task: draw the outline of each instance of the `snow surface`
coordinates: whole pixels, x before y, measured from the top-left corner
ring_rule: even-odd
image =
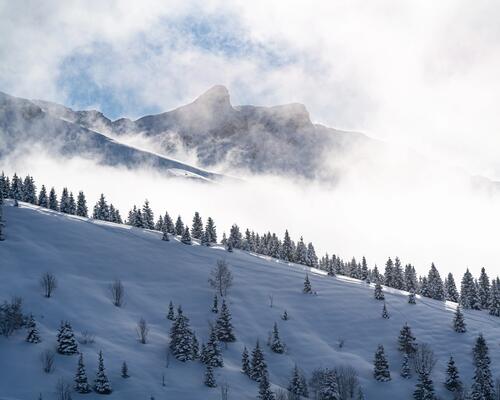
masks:
[[[468,333],[457,334],[450,328],[455,304],[417,298],[417,305],[408,305],[406,292],[386,289],[386,301],[391,318],[386,320],[381,317],[383,303],[374,299],[372,287],[354,279],[325,277],[321,271],[310,271],[310,279],[317,296],[301,294],[306,267],[286,264],[242,251],[226,252],[220,247],[187,246],[174,239],[169,242],[160,241],[161,233],[66,215],[20,202],[19,209],[6,204],[4,211],[6,241],[0,243],[0,300],[8,300],[13,296],[23,296],[25,312],[34,313],[43,342],[39,344],[26,343],[24,330],[9,338],[0,337],[0,399],[37,399],[40,392],[44,399],[55,399],[55,384],[62,376],[72,383],[77,364],[77,356],[56,356],[55,371],[47,375],[42,370],[39,357],[43,349],[55,349],[57,329],[61,320],[69,320],[78,336],[85,330],[95,333],[95,344],[78,346],[84,354],[89,380],[95,377],[98,350],[103,349],[105,366],[114,391],[108,398],[128,400],[149,399],[220,399],[220,391],[203,386],[204,366],[198,362],[181,363],[172,358],[169,368],[165,368],[170,322],[166,317],[168,303],[181,304],[201,342],[207,340],[208,324],[216,316],[210,311],[213,293],[206,280],[217,259],[226,258],[235,278],[229,297],[237,341],[223,350],[225,368],[215,370],[217,381],[229,383],[231,399],[256,399],[258,385],[240,372],[240,359],[243,346],[251,350],[258,338],[263,345],[272,383],[275,388],[287,386],[290,373],[295,363],[309,375],[314,368],[349,364],[357,369],[367,399],[409,399],[416,383],[415,377],[408,381],[398,377],[402,358],[397,349],[397,338],[403,323],[408,322],[419,343],[430,343],[438,358],[433,378],[440,395],[445,398],[452,399],[442,385],[447,359],[453,353],[461,374],[469,386],[473,374],[471,350],[475,339],[480,332],[484,333],[490,348],[494,377],[499,373],[500,359],[499,345],[500,319],[479,311],[465,311]],[[387,384],[372,379],[372,358],[379,342],[385,346],[393,380]],[[285,355],[271,353],[265,343],[275,320],[288,350]],[[43,298],[38,279],[45,271],[52,271],[60,282],[52,299]],[[123,280],[126,292],[124,308],[116,308],[110,300],[109,285],[116,278]],[[138,343],[134,328],[142,316],[151,327],[148,344]],[[125,380],[119,376],[122,360],[127,360],[131,377]],[[75,393],[72,398],[98,399],[103,397],[95,393],[80,395]],[[280,317],[285,308],[291,319],[283,322]],[[346,340],[343,349],[337,347],[340,339]],[[269,295],[274,296],[274,307],[269,306]],[[165,374],[166,387],[161,387],[162,375]]]

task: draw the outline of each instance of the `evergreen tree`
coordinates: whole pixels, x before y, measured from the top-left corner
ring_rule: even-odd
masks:
[[[382,285],[378,282],[376,282],[375,287],[374,296],[376,300],[385,300],[385,297],[383,292]]]
[[[223,367],[223,361],[221,352],[219,346],[216,333],[214,328],[212,326],[208,342],[207,342],[205,349],[205,353],[204,357],[206,365],[210,365],[213,367]]]
[[[0,197],[4,199],[9,197],[10,193],[10,183],[9,178],[5,175],[3,171],[2,172],[0,176]]]
[[[259,381],[259,393],[257,398],[261,400],[275,400],[275,398],[274,394],[271,390],[268,376],[267,372],[265,373],[264,373]]]
[[[436,400],[436,398],[433,383],[428,374],[419,374],[418,381],[415,392],[414,391],[413,398],[416,400]]]
[[[475,372],[471,389],[471,395],[472,399],[489,400],[495,400],[495,394],[494,385],[490,368],[490,363],[489,350],[485,340],[482,334],[480,334],[474,347],[473,352],[475,367]]]
[[[459,299],[459,295],[456,286],[454,278],[452,273],[449,273],[446,280],[445,287],[446,296],[446,300],[458,303]]]
[[[480,309],[480,301],[476,286],[472,275],[468,269],[467,270],[463,277],[461,284],[461,290],[459,302],[461,306],[465,309]]]
[[[242,372],[248,376],[250,377],[251,373],[250,361],[249,360],[249,355],[248,351],[246,347],[244,347],[244,351],[243,349],[241,364],[242,362]]]
[[[184,226],[184,224],[180,216],[179,214],[175,226],[175,234],[178,236],[182,236],[185,231]]]
[[[361,278],[363,281],[367,281],[369,276],[369,272],[366,259],[363,255],[362,259],[361,268]]]
[[[167,320],[168,319],[172,321],[175,320],[174,307],[172,301],[170,301],[169,304],[167,316]]]
[[[191,236],[195,239],[201,239],[204,232],[203,231],[203,223],[201,218],[198,212],[195,212],[193,219],[191,231]]]
[[[405,288],[405,282],[403,270],[401,263],[398,257],[396,257],[395,260],[392,272],[392,281],[393,287],[400,290],[404,290]]]
[[[231,321],[231,315],[226,303],[225,299],[223,299],[220,314],[216,322],[215,327],[215,332],[218,340],[225,342],[232,342],[237,341],[233,332],[233,327]]]
[[[61,354],[66,355],[72,355],[78,353],[78,347],[74,335],[72,328],[69,322],[62,322],[59,330],[57,339],[58,343],[57,351]]]
[[[49,194],[49,201],[48,203],[49,209],[57,211],[59,208],[59,206],[56,193],[55,194],[55,189],[52,187]]]
[[[84,194],[83,191],[80,191],[77,198],[76,215],[83,217],[88,217],[88,209],[86,199]]]
[[[204,384],[208,387],[213,388],[217,386],[215,378],[214,373],[213,367],[210,365],[206,365],[206,369],[204,379]]]
[[[391,379],[388,363],[385,354],[383,345],[379,345],[375,354],[374,363],[374,378],[379,381],[384,382],[390,381]]]
[[[411,291],[408,296],[408,303],[411,304],[416,304],[416,296],[414,292],[412,291]]]
[[[22,180],[18,177],[16,173],[14,173],[11,183],[10,188],[10,198],[14,199],[15,200],[22,201],[23,195],[23,189]]]
[[[91,388],[89,384],[83,360],[83,355],[84,354],[80,353],[77,370],[75,377],[75,391],[79,393],[87,393],[91,392]]]
[[[297,246],[295,252],[295,256],[294,258],[296,263],[302,264],[305,265],[307,264],[307,249],[305,245],[302,236],[297,244]]]
[[[490,298],[489,312],[490,314],[491,315],[499,317],[500,315],[500,278],[499,280],[498,276],[496,280],[492,280]]]
[[[285,352],[285,347],[281,341],[281,340],[279,336],[279,332],[278,327],[276,322],[275,321],[273,328],[272,334],[271,337],[270,346],[271,350],[275,353],[281,354]]]
[[[101,194],[100,198],[94,207],[93,218],[97,220],[109,221],[110,219],[109,207],[106,201],[104,194]]]
[[[442,281],[439,273],[433,262],[428,275],[427,281],[428,285],[428,297],[441,301],[445,300],[444,285]]]
[[[165,241],[170,241],[169,236],[169,234],[165,225],[163,225],[162,228],[162,232],[163,232],[162,236],[162,240]]]
[[[233,224],[231,227],[229,236],[228,240],[228,244],[229,246],[230,244],[231,248],[240,249],[242,246],[242,235],[238,226],[239,225]]]
[[[407,323],[406,322],[401,330],[398,339],[398,349],[402,352],[409,355],[414,354],[417,349],[416,339]]]
[[[98,370],[96,374],[96,377],[94,381],[94,389],[96,393],[103,394],[108,394],[112,393],[112,388],[108,379],[105,371],[103,358],[102,351],[100,351],[98,361]]]
[[[207,223],[205,228],[205,232],[206,240],[209,245],[212,244],[216,244],[217,242],[217,238],[216,227],[212,218],[210,216],[207,220]]]
[[[69,206],[68,208],[69,214],[74,215],[76,214],[76,208],[77,208],[75,200],[73,195],[71,191],[70,193],[69,198]]]
[[[316,254],[315,249],[312,243],[308,243],[307,250],[307,258],[306,265],[311,266],[309,267],[317,268],[318,266],[318,258]]]
[[[59,205],[59,210],[60,212],[69,214],[70,212],[69,195],[68,190],[65,186],[62,191],[62,192]]]
[[[456,333],[465,333],[466,331],[466,323],[465,323],[463,314],[461,310],[460,306],[457,306],[454,316],[453,323],[453,327]]]
[[[162,232],[167,231],[164,228],[163,216],[161,215],[160,215],[158,220],[156,224],[155,225],[155,230]]]
[[[41,186],[43,187],[41,187],[38,199],[38,205],[45,208],[48,208],[49,204],[47,194],[46,189],[44,185]]]
[[[382,313],[382,318],[387,319],[391,318],[390,317],[389,313],[388,313],[385,301],[384,301]]]
[[[459,373],[454,360],[451,356],[447,364],[446,377],[445,386],[449,391],[457,393],[462,392],[463,384],[459,376]]]
[[[308,276],[308,274],[306,274],[304,282],[303,293],[306,294],[312,294],[312,289]]]
[[[172,235],[176,233],[175,227],[171,218],[168,213],[167,211],[163,219],[163,222],[167,232]]]
[[[393,272],[394,266],[393,262],[391,258],[389,258],[385,266],[384,281],[385,285],[389,287],[393,287],[394,283],[394,276]]]
[[[176,319],[172,325],[170,332],[170,350],[176,359],[183,362],[188,361],[193,359],[193,334],[189,326],[189,319],[185,317],[180,306],[179,305]]]
[[[404,356],[400,374],[402,378],[406,379],[410,379],[411,377],[411,369],[409,361],[409,357],[407,353],[405,353]]]
[[[214,294],[213,303],[211,311],[214,313],[218,313],[218,298],[217,294]]]
[[[35,343],[40,343],[41,341],[38,330],[37,331],[36,323],[34,319],[33,315],[30,315],[29,319],[26,325],[28,329],[28,334],[26,338],[26,342],[32,343],[37,344]]]
[[[308,397],[308,391],[306,382],[304,376],[300,373],[299,368],[295,364],[288,387],[289,392],[294,395],[293,398]]]
[[[415,268],[410,264],[406,264],[404,272],[405,290],[409,292],[413,292],[416,293],[418,287],[418,283]]]
[[[480,307],[483,309],[488,309],[490,304],[490,283],[488,275],[487,275],[484,266],[481,270],[481,273],[479,279],[479,289],[478,293],[480,302]]]
[[[124,360],[121,367],[121,377],[124,378],[128,378],[130,377],[128,369],[128,366],[126,362]]]
[[[181,242],[184,244],[190,245],[192,244],[190,232],[188,227],[186,226],[183,235],[182,233]]]
[[[336,375],[334,371],[327,371],[324,376],[319,392],[319,400],[341,400],[341,398],[337,381]]]
[[[259,341],[257,341],[256,346],[252,352],[251,366],[250,375],[251,379],[256,381],[260,381],[263,375],[267,374],[267,366],[264,359],[264,354],[260,348]]]
[[[292,262],[294,257],[293,256],[293,248],[291,240],[287,229],[285,232],[281,250],[281,258],[285,261]]]
[[[26,202],[32,204],[37,204],[36,188],[33,177],[29,176],[26,176],[23,185],[23,194],[22,192],[23,197],[22,199]]]
[[[144,226],[144,228],[153,230],[155,228],[154,223],[154,215],[152,210],[149,205],[149,201],[146,199],[142,209],[142,214]]]

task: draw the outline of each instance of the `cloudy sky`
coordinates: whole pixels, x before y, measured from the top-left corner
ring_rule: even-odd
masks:
[[[314,120],[336,127],[363,131],[374,137],[409,146],[427,155],[445,160],[472,173],[500,179],[500,115],[498,108],[500,97],[500,23],[500,3],[480,0],[473,2],[457,0],[425,1],[262,1],[108,1],[0,1],[0,90],[17,96],[53,100],[78,108],[98,108],[114,119],[120,116],[136,117],[169,109],[191,100],[214,84],[225,84],[231,92],[233,104],[272,104],[298,102],[306,104]]]

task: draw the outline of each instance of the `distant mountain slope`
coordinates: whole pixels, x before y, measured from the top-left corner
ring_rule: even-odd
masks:
[[[124,118],[112,121],[97,111],[75,111],[53,103],[39,101],[35,102],[52,116],[70,121],[83,127],[100,132],[104,132],[118,138],[122,135],[136,135],[141,134],[153,140],[158,152],[167,155],[175,154],[179,147],[195,154],[199,165],[205,168],[220,167],[222,163],[229,171],[238,170],[291,176],[329,178],[335,177],[335,171],[325,169],[323,160],[341,156],[357,146],[366,145],[375,146],[377,142],[361,134],[341,131],[313,124],[304,105],[295,103],[271,107],[245,106],[232,107],[228,90],[222,86],[214,86],[191,103],[171,111],[156,115],[146,116],[134,121]]]
[[[50,153],[57,156],[71,157],[76,156],[95,159],[103,165],[118,166],[129,168],[150,167],[173,177],[184,177],[205,180],[215,180],[223,177],[172,159],[125,145],[85,126],[88,119],[96,120],[94,112],[75,112],[62,106],[45,102],[35,102],[10,96],[0,92],[0,157],[16,152],[21,153],[26,150],[29,146],[38,145]]]
[[[373,299],[373,287],[357,280],[324,276],[322,272],[297,265],[289,265],[241,251],[227,252],[220,247],[187,246],[174,239],[169,242],[160,241],[160,233],[66,215],[22,203],[18,209],[6,204],[4,211],[6,241],[0,242],[0,300],[9,300],[13,295],[24,298],[24,310],[34,314],[43,341],[39,344],[25,343],[25,330],[9,338],[0,337],[0,398],[15,400],[33,400],[41,393],[44,399],[55,399],[55,385],[61,376],[71,383],[76,370],[77,356],[56,356],[54,373],[46,374],[41,369],[40,352],[55,347],[57,330],[62,319],[70,321],[78,338],[84,330],[96,335],[94,344],[78,344],[84,355],[89,379],[94,379],[98,352],[102,348],[107,373],[114,391],[109,399],[130,400],[154,398],[184,400],[202,399],[213,400],[220,399],[220,389],[209,389],[202,384],[204,369],[200,362],[182,363],[172,359],[166,368],[166,352],[171,322],[165,318],[170,300],[182,307],[200,341],[207,341],[208,325],[217,317],[210,311],[213,293],[206,280],[217,259],[226,258],[235,278],[228,299],[237,341],[223,348],[224,368],[216,369],[216,380],[230,384],[229,400],[256,400],[258,385],[240,372],[240,356],[245,345],[250,351],[258,338],[263,347],[273,389],[287,386],[291,370],[296,363],[310,377],[314,368],[350,365],[357,370],[366,398],[372,400],[409,399],[417,381],[415,374],[408,380],[399,377],[402,355],[398,350],[397,339],[402,326],[408,322],[419,343],[430,343],[438,361],[431,376],[441,399],[453,399],[443,386],[446,364],[450,355],[454,355],[462,380],[470,387],[473,372],[472,347],[475,339],[481,331],[488,342],[494,375],[499,374],[500,352],[495,350],[500,332],[499,319],[481,311],[464,311],[468,332],[463,334],[454,333],[451,325],[455,304],[419,298],[416,305],[408,305],[406,292],[384,289],[390,319],[381,318],[383,302]],[[386,383],[373,380],[373,356],[378,344],[384,344],[393,381]],[[272,353],[265,344],[274,322],[278,323],[281,337],[288,349],[284,355]],[[39,276],[47,270],[55,274],[59,284],[52,299],[43,298],[39,284]],[[117,278],[122,280],[125,288],[125,306],[119,309],[111,303],[109,284]],[[149,342],[144,345],[137,342],[135,327],[142,316],[150,326]],[[301,294],[306,271],[318,296]],[[120,378],[120,366],[126,359],[131,377],[127,379]],[[92,393],[80,397],[90,400],[103,398]],[[279,318],[286,309],[290,317],[287,322]],[[269,306],[269,295],[273,295],[273,307]],[[162,375],[167,386],[162,386]]]

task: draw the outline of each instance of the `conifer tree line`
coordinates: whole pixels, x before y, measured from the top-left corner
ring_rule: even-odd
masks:
[[[491,315],[500,317],[500,277],[490,278],[483,267],[478,279],[474,278],[468,268],[462,278],[459,291],[453,274],[449,273],[443,281],[434,263],[432,264],[427,275],[418,277],[414,266],[410,264],[403,265],[399,258],[388,258],[383,273],[377,267],[369,268],[366,258],[362,257],[360,263],[354,257],[348,262],[338,256],[326,254],[318,259],[313,243],[306,243],[301,236],[297,242],[293,241],[286,229],[282,240],[276,233],[269,232],[261,234],[246,229],[243,234],[238,224],[232,224],[227,237],[224,232],[221,242],[228,250],[239,249],[321,269],[327,272],[329,276],[342,275],[410,292],[410,303],[415,302],[414,294],[442,301],[446,300],[459,303],[463,309],[488,310]],[[159,216],[156,222],[148,200],[140,207],[135,206],[129,211],[127,219],[123,221],[118,209],[108,202],[102,193],[90,214],[85,195],[81,190],[75,197],[72,192],[64,187],[59,198],[52,187],[49,192],[43,184],[38,192],[33,176],[28,175],[22,179],[15,172],[11,179],[2,172],[0,176],[0,197],[23,201],[65,213],[117,223],[126,223],[135,227],[157,230],[163,232],[163,240],[169,240],[168,235],[179,235],[183,244],[191,244],[193,239],[197,240],[203,245],[209,246],[218,243],[217,229],[213,219],[209,217],[204,225],[201,215],[196,211],[190,224],[184,222],[180,215],[174,220],[168,212]],[[4,237],[2,229],[1,204],[0,205],[0,241]],[[384,296],[381,291],[378,296]]]

